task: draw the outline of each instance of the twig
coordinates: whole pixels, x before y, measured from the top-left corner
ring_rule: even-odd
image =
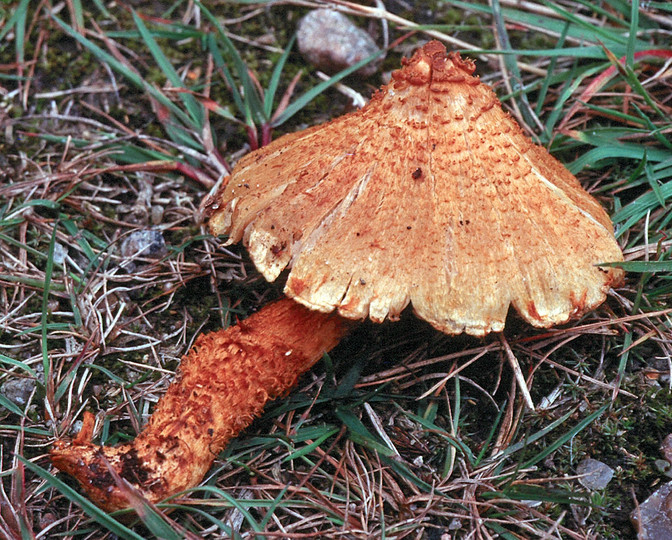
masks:
[[[518,385],[522,393],[527,406],[534,412],[535,407],[528,389],[527,384],[521,370],[519,363],[503,333],[499,333],[499,338],[511,366]]]

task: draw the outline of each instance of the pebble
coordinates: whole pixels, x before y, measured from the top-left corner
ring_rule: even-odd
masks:
[[[0,387],[0,394],[16,405],[20,408],[25,406],[29,397],[33,391],[36,385],[36,381],[31,378],[13,378],[3,383]]]
[[[59,264],[63,264],[68,254],[67,248],[65,248],[60,242],[55,242],[54,247],[53,255],[53,259],[54,263]]]
[[[0,387],[0,394],[16,405],[20,408],[24,407],[37,384],[36,379],[30,376],[18,376],[6,380]],[[36,365],[35,370],[40,381],[44,383],[43,369],[41,365]]]
[[[603,462],[590,458],[586,458],[579,463],[576,470],[578,475],[584,475],[578,480],[584,487],[590,490],[603,490],[611,480],[615,471]]]
[[[131,233],[124,239],[121,245],[121,255],[125,258],[129,258],[138,257],[150,259],[159,259],[163,257],[167,254],[166,244],[161,231],[153,230],[139,230]]]
[[[310,12],[302,18],[298,25],[297,38],[299,50],[306,60],[319,69],[329,74],[333,74],[341,70],[351,66],[380,50],[370,35],[356,25],[342,13],[328,9],[318,9]],[[369,77],[377,71],[382,61],[382,56],[355,72],[360,76]]]
[[[638,540],[655,540],[668,539],[672,538],[672,482],[664,485],[660,488],[635,510],[630,516],[632,522],[638,531]]]
[[[661,447],[661,452],[667,461],[672,464],[672,434],[668,434],[663,440]]]

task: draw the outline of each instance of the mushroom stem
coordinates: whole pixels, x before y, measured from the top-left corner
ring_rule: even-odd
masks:
[[[92,500],[103,509],[111,511],[129,507],[128,486],[119,481],[119,477],[127,481],[151,502],[157,502],[198,484],[222,449],[261,412],[266,402],[283,394],[294,385],[298,377],[317,362],[324,353],[334,347],[347,331],[349,323],[336,315],[314,312],[286,298],[267,306],[237,325],[221,331],[200,336],[192,349],[182,361],[179,375],[159,402],[144,431],[131,443],[113,447],[100,447],[91,443],[93,417],[89,414],[79,435],[70,442],[59,441],[51,452],[52,463],[59,469],[73,476]]]

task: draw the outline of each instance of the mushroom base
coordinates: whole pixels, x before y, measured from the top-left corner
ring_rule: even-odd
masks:
[[[225,445],[259,415],[267,401],[283,394],[294,385],[298,377],[335,346],[347,331],[349,323],[335,315],[313,312],[287,298],[269,305],[232,328],[200,336],[182,363],[179,375],[158,404],[144,431],[131,443],[113,447],[100,447],[90,442],[93,432],[93,416],[87,413],[81,433],[70,442],[58,441],[51,452],[52,463],[60,470],[73,476],[96,504],[107,511],[128,508],[138,492],[151,502],[157,502],[198,484]]]

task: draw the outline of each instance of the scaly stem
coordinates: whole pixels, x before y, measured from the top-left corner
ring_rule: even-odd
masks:
[[[75,477],[89,497],[101,508],[110,511],[129,507],[127,489],[119,479],[126,480],[152,502],[157,502],[183,490],[198,485],[216,457],[226,444],[259,415],[267,401],[283,394],[327,351],[334,347],[347,331],[348,323],[337,316],[311,311],[288,298],[269,305],[234,327],[199,337],[193,348],[182,361],[179,375],[159,402],[144,431],[131,443],[113,447],[100,447],[91,443],[92,419],[90,415],[79,435],[72,442],[59,441],[51,452],[52,461],[57,468]]]

